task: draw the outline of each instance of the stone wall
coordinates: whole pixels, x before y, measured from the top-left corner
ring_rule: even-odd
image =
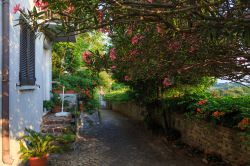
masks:
[[[192,146],[198,147],[203,150],[209,153],[215,152],[221,156],[223,160],[236,166],[243,165],[250,162],[250,146],[245,143],[247,142],[242,142],[240,137],[239,132],[231,129],[220,126],[214,126],[210,123],[203,121],[189,120],[185,119],[184,115],[173,114],[171,120],[172,127],[180,131],[182,135],[182,141]]]
[[[107,102],[107,106],[109,110],[110,109],[114,111],[120,112],[120,113],[133,119],[139,120],[143,120],[144,116],[143,115],[146,110],[146,108],[135,104],[136,103],[131,102],[123,103],[113,103]]]
[[[250,146],[245,143],[247,142],[242,142],[238,132],[234,130],[220,126],[214,126],[209,123],[204,121],[190,120],[186,119],[183,115],[177,114],[172,114],[170,120],[171,118],[171,127],[176,129],[180,131],[182,136],[181,140],[185,143],[203,150],[208,153],[215,153],[221,155],[222,159],[227,162],[231,164],[236,166],[245,165],[247,166],[246,163],[250,163]],[[143,113],[147,109],[144,107],[140,107],[134,103],[130,102],[128,103],[108,103],[109,108],[115,111],[117,111],[132,118],[139,120],[143,120]],[[156,114],[155,118],[159,124],[161,124],[164,128],[164,121],[160,114]]]

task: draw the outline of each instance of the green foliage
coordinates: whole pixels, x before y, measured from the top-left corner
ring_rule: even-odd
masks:
[[[91,70],[85,69],[84,70],[80,70],[78,71],[74,74],[67,74],[63,75],[58,79],[55,80],[59,82],[60,82],[61,85],[65,86],[65,90],[75,90],[76,92],[80,92],[82,88],[83,89],[93,89],[99,84],[99,80],[98,76],[95,75]]]
[[[102,33],[95,31],[87,33],[85,33],[77,36],[76,43],[71,43],[63,42],[55,43],[53,46],[52,64],[53,66],[53,78],[58,78],[66,72],[72,74],[76,73],[79,70],[84,66],[84,61],[83,63],[82,56],[83,52],[87,51],[88,50],[92,52],[97,52],[102,54],[106,51],[105,50],[104,44],[105,40]]]
[[[214,97],[208,92],[200,94],[190,94],[178,97],[168,98],[165,101],[166,108],[172,111],[184,113],[190,119],[201,119],[209,121],[216,125],[220,124],[226,127],[234,128],[238,128],[238,125],[242,119],[246,118],[250,118],[250,96],[243,96],[235,98],[236,97]]]
[[[104,99],[105,101],[120,102],[125,102],[130,101],[134,99],[134,94],[129,87],[123,84],[113,83],[112,86],[111,90],[105,94]]]
[[[250,88],[236,83],[220,83],[218,84],[217,84],[213,87],[210,89],[211,93],[212,93],[218,96],[227,96],[238,97],[248,95],[250,94]]]
[[[54,107],[54,103],[50,100],[46,100],[44,101],[43,102],[43,108],[47,109],[45,110],[50,110]]]
[[[60,94],[52,92],[51,95],[51,99],[49,100],[44,100],[43,103],[43,108],[44,108],[48,111],[49,111],[56,106],[61,106],[62,104],[62,100]],[[69,102],[66,100],[64,100],[64,107],[65,107],[69,106]],[[66,98],[67,97],[63,98],[66,99]]]
[[[204,76],[225,77],[232,80],[244,80],[249,71],[249,40],[250,32],[248,14],[249,16],[249,2],[240,0],[212,1],[203,1],[169,0],[170,5],[166,5],[165,2],[155,1],[151,3],[146,3],[141,1],[129,2],[125,2],[122,0],[101,2],[96,0],[83,0],[81,1],[73,0],[66,3],[60,0],[43,0],[49,4],[45,9],[52,17],[48,17],[47,12],[35,8],[27,13],[24,9],[20,10],[21,14],[29,21],[33,28],[45,33],[48,37],[54,37],[48,35],[47,31],[52,31],[47,24],[50,20],[60,22],[61,26],[59,29],[65,33],[74,31],[78,33],[83,33],[94,29],[98,29],[109,33],[112,37],[112,44],[117,50],[118,56],[116,62],[122,77],[127,74],[135,80],[147,81],[149,79],[157,80],[158,86],[165,76],[180,82],[187,82],[195,78],[200,78]],[[131,39],[138,34],[143,35],[143,40],[135,44],[131,44]],[[138,55],[134,56],[129,52],[138,50]],[[246,63],[238,59],[240,55]],[[133,32],[127,33],[130,26]],[[109,56],[100,54],[101,58]],[[110,61],[109,66],[113,65]],[[98,67],[100,63],[96,63]],[[104,60],[102,62],[108,62]]]
[[[107,90],[111,89],[111,87],[114,81],[111,77],[106,71],[103,71],[99,73],[100,81],[100,85],[102,86]]]
[[[55,105],[61,105],[62,104],[62,100],[59,94],[55,93],[52,93],[51,101],[55,107]]]
[[[99,84],[100,81],[98,75],[92,72],[91,70],[87,69],[83,69],[78,71],[77,71],[73,74],[66,74],[62,75],[59,79],[56,79],[57,82],[60,82],[60,86],[65,86],[65,90],[74,90],[79,96],[79,100],[84,102],[84,108],[87,110],[85,111],[90,111],[98,107],[98,100],[94,97],[95,93],[95,90]],[[55,89],[59,87],[55,87],[54,87]],[[61,87],[58,88],[62,89],[61,88]]]
[[[72,43],[59,42],[59,43],[54,44],[53,49],[52,59],[53,73],[53,78],[56,78],[61,75],[65,73],[63,72],[73,73],[77,71],[82,65],[83,63],[82,64],[81,54],[76,53],[75,50],[76,49],[74,44]]]
[[[226,112],[224,113],[238,111],[246,114],[249,113],[250,113],[250,96],[244,96],[242,97],[236,97],[238,98],[231,97],[227,97],[217,98],[211,97],[206,99],[206,103],[202,105],[200,105],[197,103],[193,103],[193,105],[189,107],[190,109],[199,108],[199,107],[205,112],[211,111],[213,112],[218,110],[219,111]],[[250,117],[249,114],[248,116]]]
[[[189,96],[190,94],[190,98],[194,98],[199,96],[201,97],[209,94],[205,92],[213,85],[214,85],[216,79],[208,77],[202,77],[204,78],[200,78],[200,80],[195,82],[197,83],[192,85],[183,83],[175,86],[166,90],[163,94],[163,98],[179,97],[182,96]]]
[[[59,147],[54,145],[53,143],[54,141],[54,137],[50,135],[46,134],[42,134],[27,128],[25,129],[26,135],[25,135],[18,139],[19,141],[20,149],[19,153],[21,153],[21,154],[20,158],[25,161],[29,159],[31,157],[38,157],[40,158],[51,153],[53,153],[59,150]]]

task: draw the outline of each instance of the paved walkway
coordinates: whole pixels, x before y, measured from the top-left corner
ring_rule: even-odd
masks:
[[[100,110],[100,121],[96,113],[83,119],[85,126],[80,130],[80,134],[83,138],[78,140],[75,145],[75,151],[70,152],[60,156],[52,158],[49,165],[58,166],[204,166],[200,159],[195,159],[186,155],[185,155],[171,145],[163,141],[164,139],[158,136],[154,136],[148,131],[143,128],[142,124],[139,123],[112,111],[104,110]]]

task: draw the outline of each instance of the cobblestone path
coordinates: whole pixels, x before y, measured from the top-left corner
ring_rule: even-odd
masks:
[[[165,142],[163,140],[160,136],[154,136],[150,132],[143,128],[142,124],[132,120],[119,114],[118,113],[106,110],[101,110],[100,113],[101,120],[100,121],[96,113],[92,115],[84,118],[84,122],[85,126],[80,130],[80,135],[84,138],[81,138],[76,142],[74,151],[58,156],[53,157],[50,161],[50,166],[204,166],[200,159],[196,159],[189,157]]]

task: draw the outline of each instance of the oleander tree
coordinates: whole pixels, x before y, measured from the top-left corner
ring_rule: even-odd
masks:
[[[109,47],[109,54],[104,54],[85,52],[82,57],[90,67],[99,69],[104,68],[109,69],[114,73],[114,77],[121,81],[124,81],[139,88],[143,84],[154,89],[165,88],[185,83],[194,84],[198,82],[200,78],[207,76],[227,79],[240,82],[242,81],[249,82],[250,64],[250,53],[249,49],[250,43],[250,2],[245,0],[163,0],[63,0],[35,0],[35,7],[30,12],[17,6],[18,11],[29,21],[33,28],[42,32],[48,36],[59,35],[68,35],[72,33],[79,34],[94,30],[99,30],[110,36],[112,43]],[[58,23],[58,30],[52,30],[49,26],[51,22]]]

